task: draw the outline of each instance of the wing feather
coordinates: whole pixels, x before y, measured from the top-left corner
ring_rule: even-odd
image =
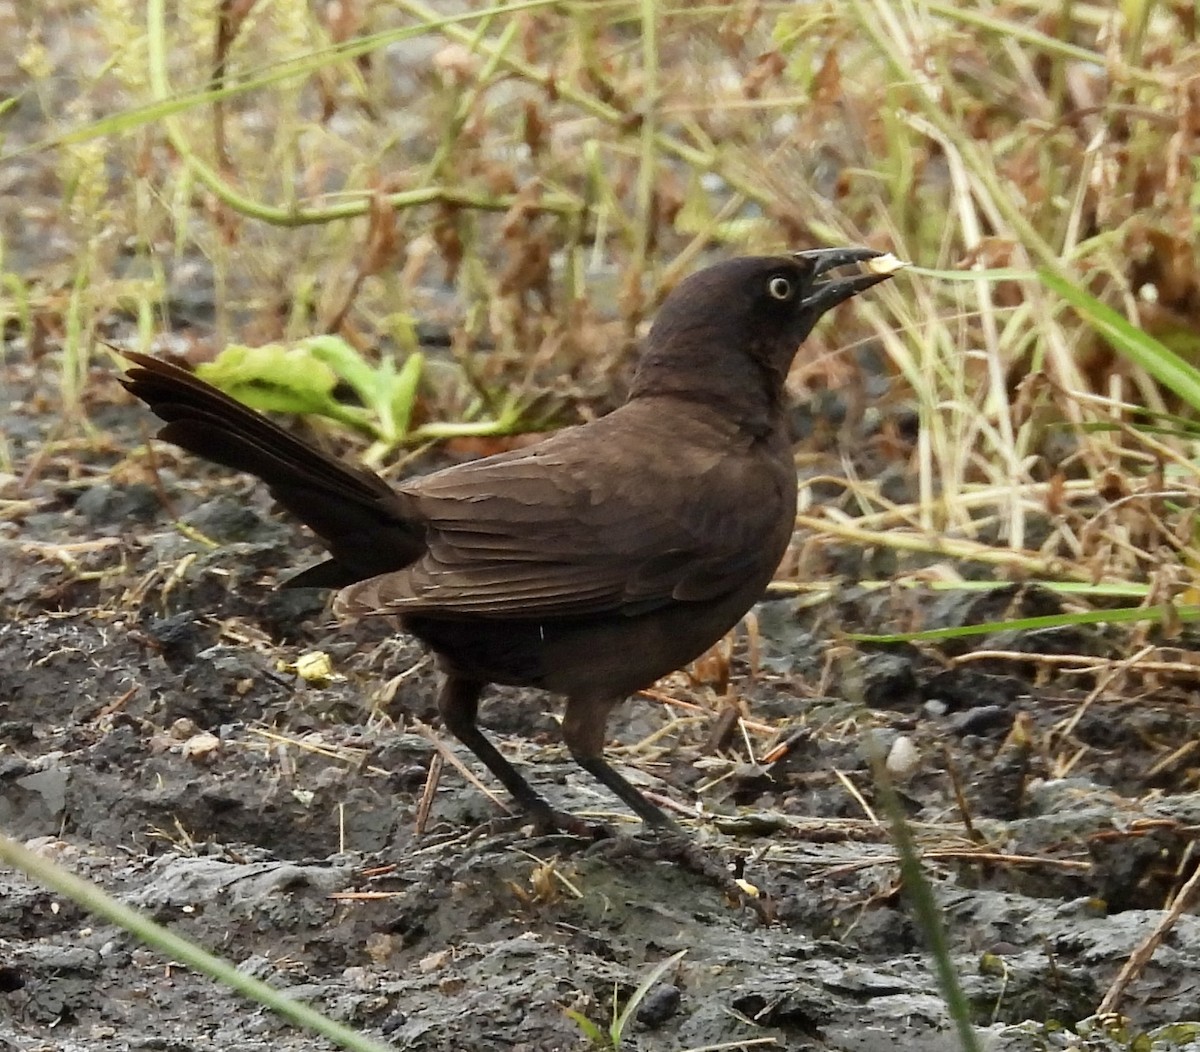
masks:
[[[508,453],[426,476],[401,487],[426,524],[426,553],[404,570],[382,575],[342,590],[337,609],[345,615],[406,614],[508,618],[568,617],[617,612],[642,613],[670,603],[711,600],[740,586],[769,559],[775,565],[790,534],[795,488],[794,472],[782,470],[779,457],[705,419],[671,419],[668,435],[658,414],[634,402],[590,427],[587,444],[579,443],[568,430],[527,451]],[[595,471],[595,461],[612,432],[620,432],[621,449],[637,448],[640,460],[627,471]],[[763,495],[751,508],[737,503],[747,490]]]

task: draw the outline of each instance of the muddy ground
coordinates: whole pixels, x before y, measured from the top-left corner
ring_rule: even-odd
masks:
[[[255,485],[145,440],[153,424],[115,385],[111,363],[98,361],[88,390],[92,435],[64,441],[54,409],[54,358],[32,361],[18,339],[3,362],[5,430],[15,469],[0,494],[0,827],[268,982],[400,1049],[581,1049],[589,1046],[567,1007],[602,1024],[660,960],[687,951],[650,994],[623,1037],[625,1048],[950,1049],[959,1047],[906,895],[869,765],[872,745],[889,755],[945,921],[952,956],[987,1048],[1083,1047],[1068,1028],[1090,1017],[1187,875],[1200,813],[1188,743],[1198,734],[1192,683],[1166,678],[1091,697],[1092,680],[1037,674],[1038,662],[952,663],[947,656],[981,647],[1118,656],[1127,641],[1103,628],[972,642],[944,652],[853,645],[840,632],[971,622],[1056,606],[1037,590],[954,597],[845,589],[817,608],[784,597],[757,607],[756,650],[740,635],[730,663],[714,659],[626,704],[611,726],[621,744],[611,750],[631,777],[676,809],[695,837],[762,891],[776,916],[773,924],[678,867],[558,838],[477,832],[501,807],[446,764],[422,832],[415,819],[433,759],[448,750],[493,789],[478,765],[434,726],[435,671],[416,646],[384,625],[333,626],[320,593],[276,591],[275,582],[318,552]],[[0,1049],[309,1049],[327,1046],[169,961],[18,874],[0,871]],[[617,804],[570,763],[558,742],[553,701],[538,694],[496,690],[482,717],[486,730],[555,804],[630,829]],[[1124,1048],[1133,1035],[1200,1016],[1200,922],[1188,912],[1133,977],[1118,1005],[1129,1027],[1108,1036],[1092,1021],[1088,1047]],[[328,653],[338,679],[308,682],[288,666],[313,650]],[[877,576],[870,553],[826,552],[826,570]],[[746,732],[717,733],[731,703],[749,720]],[[755,758],[782,740],[791,745],[770,765]],[[1164,1047],[1183,1047],[1190,1031],[1176,1027]]]

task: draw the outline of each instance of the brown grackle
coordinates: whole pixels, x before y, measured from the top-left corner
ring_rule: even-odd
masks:
[[[448,729],[482,761],[540,827],[578,831],[583,824],[551,808],[476,726],[477,702],[488,683],[538,687],[566,697],[562,736],[573,758],[651,826],[672,826],[671,820],[604,760],[603,750],[609,713],[622,698],[692,661],[734,626],[763,592],[792,538],[797,483],[784,412],[784,383],[797,348],[825,312],[890,276],[898,263],[873,251],[854,248],[732,259],[690,275],[666,298],[650,330],[627,403],[601,419],[557,432],[536,445],[449,468],[391,486],[374,473],[348,465],[316,449],[177,366],[134,352],[124,385],[167,423],[158,436],[206,459],[260,477],[277,501],[318,534],[330,558],[290,579],[287,585],[339,588],[334,611],[348,618],[391,616],[433,650],[446,677],[437,703]],[[852,276],[833,277],[829,271],[852,264],[865,264]]]

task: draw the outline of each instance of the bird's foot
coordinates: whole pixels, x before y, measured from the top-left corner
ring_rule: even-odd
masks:
[[[673,825],[668,827],[650,827],[638,836],[621,835],[606,841],[601,841],[588,848],[588,854],[601,854],[608,858],[636,858],[641,860],[670,862],[700,877],[720,890],[731,902],[750,907],[765,924],[774,921],[774,911],[772,903],[750,884],[736,878],[718,857],[698,844],[681,829]]]
[[[613,830],[601,823],[592,823],[569,813],[547,807],[534,812],[529,816],[533,819],[535,835],[547,835],[557,832],[563,833],[589,841],[598,842],[614,838]]]
[[[514,832],[532,825],[532,836],[541,837],[562,834],[594,843],[615,838],[615,834],[609,827],[599,823],[592,823],[569,813],[556,810],[547,805],[543,807],[532,808],[526,812],[493,818],[473,831],[472,839],[482,836],[495,836]]]

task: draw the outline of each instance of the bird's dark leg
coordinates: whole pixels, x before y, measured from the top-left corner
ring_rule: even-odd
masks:
[[[735,901],[747,901],[743,890],[723,863],[700,846],[668,815],[648,800],[604,759],[603,750],[608,715],[620,699],[583,701],[577,698],[568,698],[563,723],[564,741],[576,762],[608,788],[653,830],[654,835],[648,843],[625,838],[616,841],[614,851],[675,863],[707,880]],[[751,899],[748,903],[764,919],[770,919],[768,905]]]
[[[522,811],[531,818],[540,830],[557,830],[593,839],[598,833],[592,826],[578,818],[555,810],[533,788],[484,735],[476,724],[479,700],[485,685],[478,681],[448,674],[438,698],[438,708],[447,729],[483,763],[508,791]]]
[[[676,823],[664,812],[648,800],[604,759],[603,750],[608,716],[620,699],[613,699],[581,701],[577,698],[568,698],[562,728],[564,741],[575,762],[612,792],[648,825],[662,829],[678,830]]]

